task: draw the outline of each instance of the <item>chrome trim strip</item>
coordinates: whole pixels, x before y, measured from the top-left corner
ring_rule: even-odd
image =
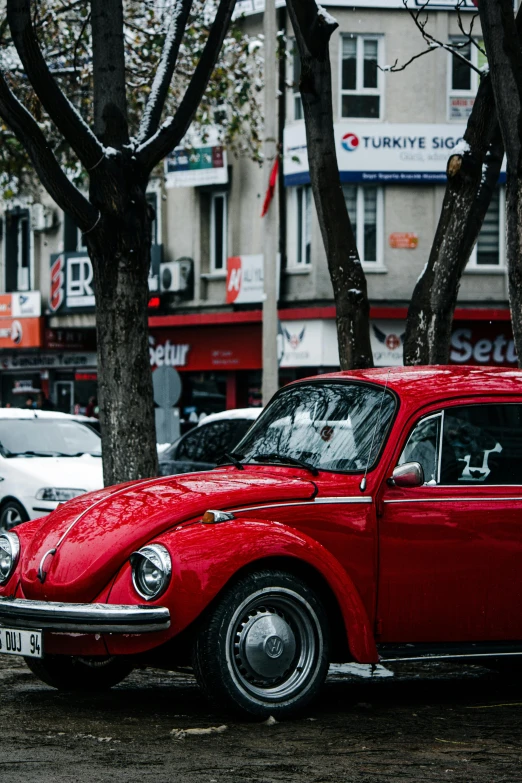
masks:
[[[402,662],[421,661],[443,659],[456,659],[460,658],[464,659],[471,658],[487,658],[510,657],[522,655],[522,651],[516,652],[475,653],[433,654],[420,655],[409,657],[403,656],[391,658],[383,657],[379,657],[379,663]]]
[[[438,502],[460,502],[464,501],[485,502],[500,501],[498,502],[513,501],[518,501],[522,502],[522,495],[515,497],[446,497],[442,498],[438,497],[428,498],[415,498],[386,500],[382,501],[386,504],[425,502],[435,503]]]
[[[139,605],[83,604],[73,603],[51,602],[23,599],[0,598],[0,624],[18,628],[38,629],[84,633],[142,633],[165,630],[170,627],[170,613],[168,608]]]
[[[372,496],[356,496],[344,497],[340,497],[330,497],[316,498],[311,500],[295,501],[289,501],[285,503],[273,503],[248,507],[236,507],[231,510],[235,513],[240,513],[249,511],[300,506],[312,506],[320,504],[353,504],[362,503],[366,504],[374,502]]]

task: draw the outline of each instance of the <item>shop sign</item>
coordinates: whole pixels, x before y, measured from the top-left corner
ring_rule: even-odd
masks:
[[[453,327],[450,344],[450,354],[449,359],[451,364],[507,366],[517,366],[517,359],[510,321],[476,321],[462,322],[455,321]],[[377,320],[370,323],[370,335],[375,366],[401,366],[403,362],[403,348],[406,325],[405,321],[395,320]]]
[[[396,320],[372,320],[370,324],[370,339],[374,362],[375,366],[402,366],[403,362],[403,346],[405,335],[405,322]]]
[[[261,329],[259,323],[246,323],[239,326],[232,324],[191,328],[159,328],[150,330],[149,345],[151,366],[170,366],[182,371],[211,371],[245,369],[258,369],[262,366],[261,347]]]
[[[0,349],[39,347],[42,345],[42,318],[6,318],[0,317]]]
[[[200,186],[204,185],[227,184],[228,180],[227,155],[222,145],[200,146],[190,148],[178,147],[165,158],[165,184],[167,188]]]
[[[65,329],[67,328],[52,329],[46,328],[44,334],[44,348],[55,350],[69,350],[79,352],[92,351],[96,351],[96,334],[95,329]]]
[[[409,232],[395,232],[389,235],[389,244],[391,248],[398,249],[413,249],[417,248],[419,239],[417,234]]]
[[[51,312],[59,314],[85,312],[93,312],[95,308],[95,299],[92,263],[88,255],[80,252],[66,252],[59,254],[52,254],[50,258],[51,268],[50,272],[51,280],[50,286],[49,305]],[[149,273],[149,290],[158,290],[159,268],[162,256],[162,245],[151,245],[151,265]]]
[[[358,8],[370,9],[372,8],[393,10],[397,9],[404,10],[405,4],[402,0],[321,0],[321,6],[353,9]],[[429,0],[429,10],[464,11],[476,11],[476,4],[471,0],[459,0],[458,4],[453,0]],[[247,16],[264,11],[265,0],[238,0],[234,10],[234,18],[241,15]],[[424,10],[426,6],[426,0],[408,0],[406,7],[413,10],[418,9]],[[276,0],[276,8],[285,6],[284,0]]]
[[[227,258],[226,304],[260,302],[264,301],[264,256],[260,255],[245,255]]]
[[[451,340],[450,362],[458,364],[491,365],[517,367],[517,356],[510,322],[491,322],[477,321],[462,324],[456,323],[452,333]]]
[[[41,316],[41,295],[40,291],[29,291],[25,292],[17,292],[0,295],[0,317],[24,318]]]
[[[97,361],[96,353],[76,353],[72,352],[56,353],[48,353],[40,352],[36,354],[19,352],[21,353],[8,353],[0,355],[0,367],[4,370],[32,369],[49,368],[71,368],[96,367]]]
[[[446,167],[448,158],[462,140],[465,124],[452,123],[442,124],[401,124],[360,122],[354,123],[344,122],[334,124],[337,158],[342,182],[394,183],[399,184],[446,182]],[[310,183],[305,129],[304,122],[285,127],[284,144],[285,185],[290,186]],[[505,179],[505,173],[500,177]]]
[[[331,320],[312,319],[297,321],[280,321],[280,340],[282,344],[279,351],[280,359],[281,368],[296,367],[339,367],[339,359],[337,337],[335,321]]]
[[[475,97],[457,97],[453,96],[449,98],[449,119],[463,122],[467,121],[474,105]]]

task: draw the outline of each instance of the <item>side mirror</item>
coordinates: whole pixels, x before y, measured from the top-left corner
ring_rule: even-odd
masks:
[[[389,485],[407,488],[416,487],[420,486],[424,484],[424,474],[422,466],[417,462],[409,462],[396,467],[393,471],[392,476],[388,481]]]

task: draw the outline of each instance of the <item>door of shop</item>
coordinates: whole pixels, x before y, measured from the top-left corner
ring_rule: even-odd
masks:
[[[57,381],[55,384],[56,404],[57,410],[66,413],[73,413],[74,397],[74,381]]]

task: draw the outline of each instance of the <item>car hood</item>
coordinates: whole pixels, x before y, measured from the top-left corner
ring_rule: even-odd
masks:
[[[174,525],[193,520],[210,508],[222,509],[287,500],[309,499],[317,490],[312,481],[284,477],[267,469],[263,473],[256,471],[233,472],[226,470],[149,480],[114,487],[82,496],[65,504],[43,520],[35,534],[26,542],[22,541],[21,582],[25,597],[39,600],[91,601],[102,591],[132,552]],[[38,571],[44,555],[54,549],[46,558],[44,568],[47,574],[43,584],[38,580]]]
[[[27,488],[30,493],[34,487],[36,492],[39,488],[51,487],[83,489],[89,492],[103,487],[103,480],[102,461],[100,457],[93,457],[87,454],[80,457],[14,457],[9,459],[9,466],[13,472],[17,472],[21,478],[30,483]]]

